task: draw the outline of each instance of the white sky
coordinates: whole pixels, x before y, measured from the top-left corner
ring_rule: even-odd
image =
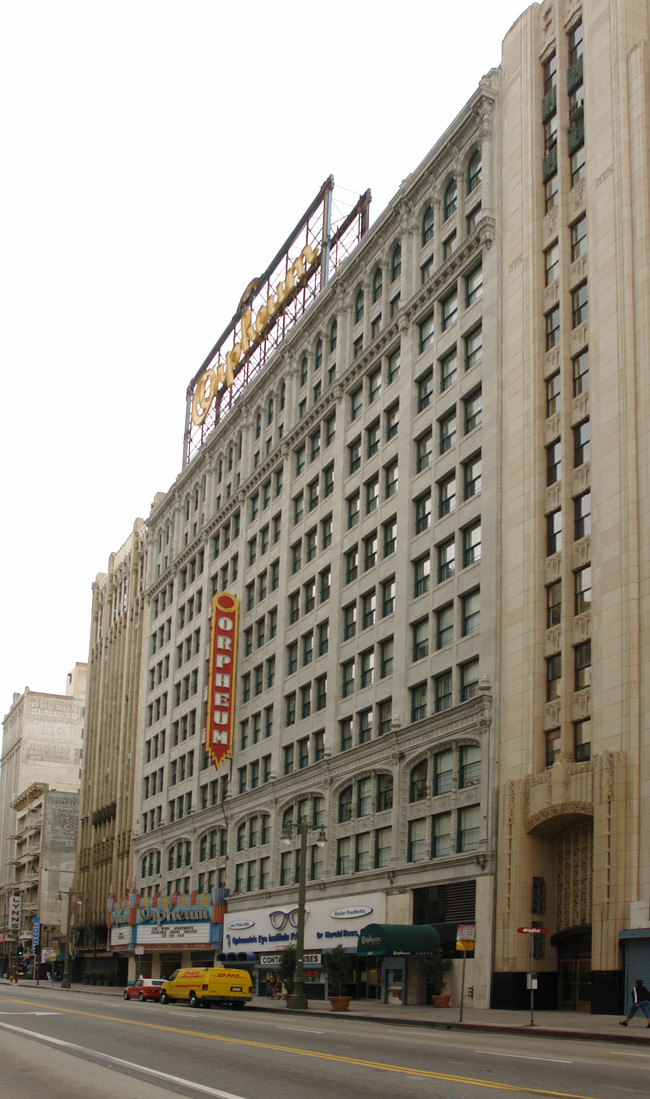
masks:
[[[249,280],[262,272],[330,173],[353,201],[371,187],[373,222],[472,94],[482,75],[501,62],[501,41],[527,0],[411,0],[373,5],[356,0],[229,4],[213,0],[112,0],[33,0],[2,4],[0,19],[0,309],[2,479],[0,713],[9,711],[14,691],[33,690],[64,693],[66,672],[88,656],[92,581],[130,534],[135,517],[147,518],[154,493],[169,489],[181,467],[186,386],[227,324]]]

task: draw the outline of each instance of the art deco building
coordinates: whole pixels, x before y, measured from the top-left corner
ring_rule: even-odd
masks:
[[[178,479],[151,513],[143,767],[134,851],[137,887],[131,903],[153,909],[208,907],[215,887],[231,890],[222,934],[148,938],[147,962],[157,971],[231,951],[253,952],[262,975],[292,934],[298,871],[296,821],[308,819],[306,947],[317,996],[323,950],[341,940],[353,953],[363,923],[433,925],[452,955],[459,923],[476,927],[476,948],[467,973],[477,1004],[524,1007],[532,941],[540,1004],[611,1012],[634,965],[650,961],[649,763],[647,706],[648,486],[648,120],[649,6],[629,0],[550,0],[523,13],[504,39],[502,65],[482,79],[474,96],[257,370],[238,371],[230,396],[217,401]],[[222,591],[240,600],[233,754],[217,773],[204,751],[211,600]],[[356,958],[355,990],[359,996],[422,996],[418,960]],[[244,324],[228,365],[236,366],[272,314],[269,305]],[[457,963],[448,982],[456,999],[460,993]],[[212,405],[212,380],[198,394]]]
[[[66,905],[60,898],[70,889],[74,867],[74,837],[70,822],[71,812],[76,821],[83,734],[87,665],[78,662],[67,678],[65,695],[53,695],[25,690],[22,695],[15,693],[11,709],[4,719],[2,753],[0,764],[0,930],[4,948],[0,955],[5,967],[21,946],[25,960],[31,952],[33,917],[38,916],[47,930],[45,945],[55,941]],[[20,897],[18,927],[11,918],[11,897]]]
[[[138,518],[129,537],[118,551],[110,555],[107,573],[96,576],[93,593],[86,710],[86,730],[81,776],[80,813],[75,886],[82,901],[75,918],[78,933],[75,975],[88,971],[113,973],[113,959],[107,947],[106,905],[109,894],[123,895],[133,887],[134,785],[138,782],[137,733],[141,707],[141,671],[146,632],[144,620],[145,525]],[[126,971],[118,977],[126,980]]]

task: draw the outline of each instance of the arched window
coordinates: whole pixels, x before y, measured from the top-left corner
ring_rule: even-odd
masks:
[[[354,310],[354,324],[358,323],[363,318],[364,312],[364,297],[363,290],[360,288],[356,294]]]
[[[409,786],[409,802],[414,802],[422,800],[426,797],[427,776],[427,761],[425,760],[413,767],[410,773]]]
[[[267,408],[267,426],[271,424],[273,420],[273,410],[274,404],[272,396],[268,401]]]
[[[455,179],[452,179],[447,186],[444,197],[444,215],[445,221],[457,211],[457,184]]]
[[[255,418],[255,439],[259,438],[261,433],[262,419],[261,412],[258,411]]]
[[[329,349],[331,353],[336,349],[337,343],[337,321],[335,317],[331,323],[330,329],[329,342]]]
[[[302,386],[306,383],[308,375],[308,364],[307,357],[303,356],[300,363],[299,382],[300,386]]]
[[[283,410],[285,406],[286,394],[286,383],[282,382],[280,389],[279,400],[279,409]]]
[[[391,281],[395,281],[401,273],[402,255],[400,242],[394,248],[391,259]]]
[[[434,213],[433,208],[430,204],[424,211],[422,222],[422,245],[425,245],[434,236]]]
[[[482,176],[482,160],[480,151],[476,150],[472,155],[469,162],[467,177],[468,193],[474,190],[480,184]]]
[[[352,811],[353,789],[352,784],[342,790],[339,796],[338,817],[339,823],[350,821],[352,817]]]
[[[381,267],[377,267],[374,274],[373,279],[372,300],[374,305],[381,297],[383,286],[383,275]]]
[[[141,870],[141,875],[143,878],[147,876],[147,857],[146,855],[142,857]]]
[[[376,809],[378,813],[392,808],[393,802],[393,778],[391,774],[386,773],[377,775],[376,804]]]
[[[319,338],[316,343],[315,347],[314,356],[314,371],[318,371],[322,365],[323,355],[323,344],[322,339]]]
[[[294,813],[294,806],[292,805],[287,808],[284,812],[282,818],[282,830],[289,829],[293,823]]]
[[[172,871],[174,868],[174,848],[173,846],[169,849],[168,856],[168,871]]]
[[[246,822],[244,821],[237,826],[236,839],[236,850],[241,851],[245,849],[246,831]]]

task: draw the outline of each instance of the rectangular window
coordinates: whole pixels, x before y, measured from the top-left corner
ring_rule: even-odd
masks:
[[[351,837],[345,837],[337,840],[337,858],[336,871],[337,875],[349,874],[351,870]]]
[[[546,480],[547,486],[557,483],[560,479],[561,475],[561,441],[559,439],[546,447],[546,461],[547,475]]]
[[[469,307],[482,297],[482,288],[483,284],[482,275],[482,266],[478,266],[465,278],[466,298],[466,306]]]
[[[586,492],[575,498],[574,503],[575,529],[575,540],[588,536],[591,532],[591,507],[590,492]]]
[[[378,452],[381,444],[381,435],[380,420],[376,419],[366,430],[366,452],[368,459]]]
[[[432,345],[434,338],[434,314],[432,310],[418,325],[419,337],[419,353],[421,354]]]
[[[354,660],[349,660],[341,665],[341,697],[345,698],[353,694],[354,690],[355,674],[355,664]]]
[[[546,516],[546,525],[547,529],[546,534],[547,547],[546,548],[547,556],[560,552],[562,547],[562,521],[561,510],[559,508]]]
[[[572,154],[570,158],[571,188],[575,187],[578,182],[586,177],[586,170],[585,149],[583,144],[579,149]]]
[[[427,656],[429,649],[429,632],[428,619],[424,618],[411,625],[412,643],[412,660],[417,661]]]
[[[429,590],[430,582],[431,561],[429,552],[428,552],[413,562],[413,593],[416,598],[424,594]]]
[[[452,704],[452,672],[448,670],[436,676],[434,680],[435,696],[435,709],[437,713],[445,711],[451,708]]]
[[[420,472],[432,465],[433,456],[433,439],[432,430],[430,429],[415,440],[416,462],[416,471]]]
[[[389,866],[392,854],[392,831],[391,826],[375,830],[375,868],[384,868]]]
[[[360,492],[358,489],[348,497],[346,501],[347,509],[347,526],[349,530],[358,523],[360,515],[361,505]]]
[[[439,510],[438,508],[440,518],[455,511],[456,503],[456,482],[455,473],[454,471],[438,482]]]
[[[561,587],[561,580],[558,580],[546,587],[546,625],[548,629],[561,623],[561,600],[562,596]]]
[[[389,385],[399,377],[401,364],[401,349],[399,348],[388,356],[387,367],[387,381]],[[391,311],[392,309],[393,303],[391,302]],[[390,316],[394,315],[392,311]]]
[[[362,619],[362,628],[365,629],[375,624],[376,616],[376,600],[375,589],[363,595],[361,599]]]
[[[399,428],[399,402],[395,402],[390,408],[386,410],[384,414],[385,422],[385,435],[386,441],[389,441],[397,435]]]
[[[558,345],[560,341],[560,308],[557,306],[545,315],[546,331],[546,349],[547,351]]]
[[[451,813],[448,812],[434,815],[432,819],[432,845],[431,854],[432,858],[443,857],[451,854]]]
[[[381,367],[376,367],[368,376],[368,399],[370,403],[378,399],[381,394],[382,379],[381,372]]]
[[[396,458],[384,467],[385,485],[384,483],[385,498],[387,499],[398,492],[398,459]]]
[[[584,215],[571,226],[571,257],[572,261],[576,260],[586,253],[587,247],[587,236],[586,215]]]
[[[481,491],[482,477],[482,459],[481,452],[478,452],[463,463],[463,484],[464,500],[469,499]]]
[[[340,740],[340,747],[341,751],[345,751],[351,748],[353,743],[352,722],[352,717],[346,717],[339,722]]]
[[[396,588],[395,577],[393,576],[383,581],[381,586],[382,596],[382,617],[386,617],[395,611],[395,602]]]
[[[555,761],[559,759],[561,750],[560,729],[553,729],[545,733],[545,765],[547,769],[552,766]]]
[[[352,422],[359,417],[362,411],[363,405],[363,391],[362,386],[358,386],[350,395],[350,418]]]
[[[434,391],[434,381],[433,370],[431,368],[417,380],[417,411],[420,412],[431,405],[433,401]]]
[[[464,343],[465,347],[465,371],[481,363],[482,357],[482,327],[475,329],[465,337]]]
[[[456,322],[458,314],[458,296],[455,288],[441,303],[441,314],[442,330],[445,331]]]
[[[573,359],[573,392],[574,396],[589,390],[589,353],[587,348]]]
[[[546,701],[552,701],[561,697],[561,654],[556,654],[546,659]]]
[[[376,532],[363,539],[364,565],[364,572],[377,564],[378,552],[378,537]]]
[[[480,589],[477,588],[461,596],[461,610],[462,636],[468,636],[478,631],[480,626]]]
[[[456,410],[455,407],[439,419],[439,454],[445,454],[456,442]]]
[[[368,514],[376,510],[379,505],[379,475],[377,474],[364,484],[365,504],[365,513]]]
[[[574,439],[574,469],[590,460],[590,420],[586,419],[573,429]]]
[[[436,612],[436,648],[439,650],[452,643],[453,639],[454,611],[453,603],[450,603],[445,606],[440,608]]]
[[[476,805],[462,808],[458,810],[458,836],[457,851],[462,852],[478,850],[480,837],[480,807]]]
[[[411,716],[411,721],[415,722],[424,719],[427,715],[427,683],[422,683],[415,686],[410,689]]]
[[[478,659],[474,659],[465,663],[460,666],[460,692],[461,702],[472,698],[476,696],[478,692],[479,672],[479,663]]]
[[[575,289],[572,293],[572,326],[574,329],[588,320],[589,313],[588,300],[588,286],[586,282]]]
[[[545,269],[545,285],[548,286],[559,278],[559,245],[557,241],[544,251]]]
[[[456,382],[457,376],[457,355],[456,348],[455,348],[444,357],[440,359],[440,391],[443,392]]]
[[[359,554],[358,545],[355,545],[345,552],[345,582],[349,583],[358,577]]]
[[[372,709],[368,708],[359,712],[357,716],[358,720],[358,744],[369,742],[372,738]]]
[[[575,688],[575,690],[581,690],[591,685],[591,641],[589,640],[574,647]]]
[[[363,688],[374,684],[374,650],[370,649],[360,654],[360,686]]]
[[[370,833],[363,833],[355,835],[355,872],[361,872],[370,869]]]
[[[545,208],[545,213],[557,205],[558,187],[558,180],[557,171],[555,171],[549,178],[545,180],[544,186]]]
[[[574,611],[575,615],[585,613],[591,609],[591,566],[588,565],[578,570],[574,574],[574,582],[575,600]]]
[[[455,575],[455,541],[453,537],[438,545],[437,551],[438,584]]]
[[[382,701],[378,705],[378,737],[386,735],[390,732],[392,724],[392,699]]]
[[[426,858],[426,821],[424,817],[419,819],[409,821],[408,826],[408,844],[407,861],[412,862]]]
[[[560,411],[560,398],[561,394],[560,373],[558,370],[546,380],[546,416],[549,417]]]
[[[482,392],[480,387],[463,399],[464,413],[464,432],[466,434],[473,430],[481,424],[482,420]]]
[[[361,436],[357,436],[348,446],[348,466],[350,474],[355,472],[360,468],[362,459]]]
[[[430,491],[427,491],[414,501],[415,527],[415,533],[417,534],[431,528],[432,520],[432,504]]]
[[[481,519],[462,529],[463,551],[463,567],[467,567],[480,561],[481,557]]]
[[[588,718],[574,723],[574,757],[577,762],[588,761],[591,757],[591,719]]]
[[[380,644],[380,678],[385,678],[393,674],[394,648],[394,642],[392,637],[383,640]]]

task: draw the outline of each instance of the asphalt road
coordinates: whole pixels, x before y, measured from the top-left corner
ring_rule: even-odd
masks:
[[[0,986],[0,1093],[4,1099],[88,1099],[156,1099],[166,1095],[211,1096],[223,1099],[338,1099],[348,1095],[358,1099],[493,1099],[495,1091],[524,1096],[552,1096],[556,1099],[620,1099],[647,1094],[650,1068],[650,1047],[634,1046],[522,1034],[474,1033],[393,1026],[339,1016],[313,1017],[269,1012],[193,1009],[179,1005],[163,1005],[59,991],[40,991]]]

